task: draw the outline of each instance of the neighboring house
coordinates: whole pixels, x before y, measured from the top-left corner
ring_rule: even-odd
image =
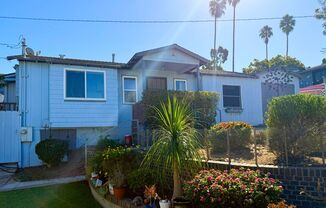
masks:
[[[16,85],[16,75],[15,73],[11,73],[9,74],[1,75],[0,92],[3,98],[0,102],[0,109],[8,109],[6,110],[12,109],[16,109],[18,104],[18,99]]]
[[[300,81],[300,93],[311,94],[325,95],[325,88],[326,68],[326,64],[325,64],[314,67],[310,68],[309,68],[301,73],[302,78]]]
[[[218,113],[217,121],[245,121],[253,125],[260,125],[264,123],[264,114],[265,106],[263,85],[265,78],[265,73],[253,75],[223,71],[199,71],[200,66],[207,64],[209,60],[175,44],[173,45],[137,53],[126,64],[109,62],[38,56],[8,56],[9,61],[15,59],[19,61],[19,65],[16,69],[16,74],[19,102],[20,127],[32,127],[32,143],[22,143],[22,156],[21,167],[40,165],[40,163],[35,154],[35,145],[41,140],[49,137],[70,140],[70,148],[78,148],[86,143],[95,144],[99,137],[109,135],[114,139],[122,139],[124,135],[132,133],[133,113],[133,105],[140,101],[144,90],[214,91],[220,94],[220,99],[217,108]],[[293,77],[291,84],[293,91],[288,93],[298,93],[299,81],[297,77]]]

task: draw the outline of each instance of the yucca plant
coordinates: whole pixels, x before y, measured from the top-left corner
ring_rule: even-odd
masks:
[[[193,126],[194,124],[190,109],[188,105],[182,101],[178,101],[176,97],[172,97],[172,101],[169,97],[167,103],[161,102],[159,107],[153,107],[157,121],[155,137],[155,141],[148,151],[143,161],[142,166],[149,168],[156,168],[161,178],[172,171],[173,177],[173,199],[180,197],[182,197],[183,193],[181,181],[181,171],[187,168],[192,169],[201,165],[201,156],[199,152],[201,146],[198,140],[198,134]]]

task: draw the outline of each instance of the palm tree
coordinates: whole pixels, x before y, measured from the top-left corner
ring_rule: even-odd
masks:
[[[228,0],[228,2],[231,6],[232,4],[233,10],[233,44],[232,65],[232,70],[234,73],[235,69],[235,24],[236,12],[236,8],[237,4],[241,1],[239,0]]]
[[[294,28],[296,21],[297,20],[293,19],[293,16],[291,16],[287,14],[287,15],[284,16],[280,22],[280,27],[282,30],[286,35],[286,57],[288,57],[288,46],[289,42],[288,38],[291,31],[292,32]]]
[[[266,60],[268,60],[268,45],[270,37],[273,35],[272,28],[267,25],[263,27],[260,31],[260,36],[264,41],[264,42],[266,45]]]
[[[217,26],[217,19],[224,15],[226,7],[226,0],[210,0],[209,5],[209,9],[211,14],[214,18],[214,49],[214,54],[216,54],[216,42]],[[216,55],[214,57],[214,70],[216,70]]]
[[[172,100],[168,97],[167,103],[161,103],[159,108],[153,107],[158,123],[156,129],[154,144],[150,148],[146,154],[144,159],[141,165],[153,169],[156,165],[161,176],[163,176],[172,170],[173,176],[173,198],[182,197],[183,193],[181,185],[181,169],[189,166],[194,167],[194,165],[200,165],[201,158],[198,151],[201,147],[197,137],[197,132],[193,127],[193,118],[189,106],[183,102],[179,102],[175,96]],[[164,167],[157,167],[161,165]]]

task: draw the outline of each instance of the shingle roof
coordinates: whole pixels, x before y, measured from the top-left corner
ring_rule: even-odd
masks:
[[[62,58],[55,57],[39,56],[28,56],[24,57],[23,55],[16,55],[14,56],[8,56],[7,58],[8,60],[12,60],[17,59],[18,61],[37,62],[45,63],[58,64],[74,65],[83,66],[97,67],[106,68],[114,68],[118,69],[127,68],[127,65],[122,63],[110,62],[103,61],[87,60],[80,59]]]
[[[200,73],[205,75],[209,75],[225,77],[229,77],[246,78],[257,79],[258,77],[254,75],[250,74],[241,73],[237,72],[233,72],[221,70],[201,70]]]

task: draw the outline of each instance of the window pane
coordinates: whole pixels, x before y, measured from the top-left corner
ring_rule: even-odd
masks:
[[[240,96],[240,86],[230,86],[224,85],[223,88],[223,95],[229,95],[236,96]]]
[[[84,73],[86,72],[74,71],[66,71],[66,97],[71,98],[85,98],[85,80]]]
[[[224,97],[223,99],[224,107],[241,107],[240,97]]]
[[[186,91],[186,81],[182,81],[178,80],[176,82],[176,90],[179,91]]]
[[[134,78],[126,78],[125,76],[124,81],[124,89],[131,90],[136,90],[136,79]]]
[[[127,103],[135,103],[136,101],[136,92],[134,91],[126,91],[124,92],[125,100],[123,100]]]
[[[87,72],[87,98],[104,98],[104,73],[96,72]]]

